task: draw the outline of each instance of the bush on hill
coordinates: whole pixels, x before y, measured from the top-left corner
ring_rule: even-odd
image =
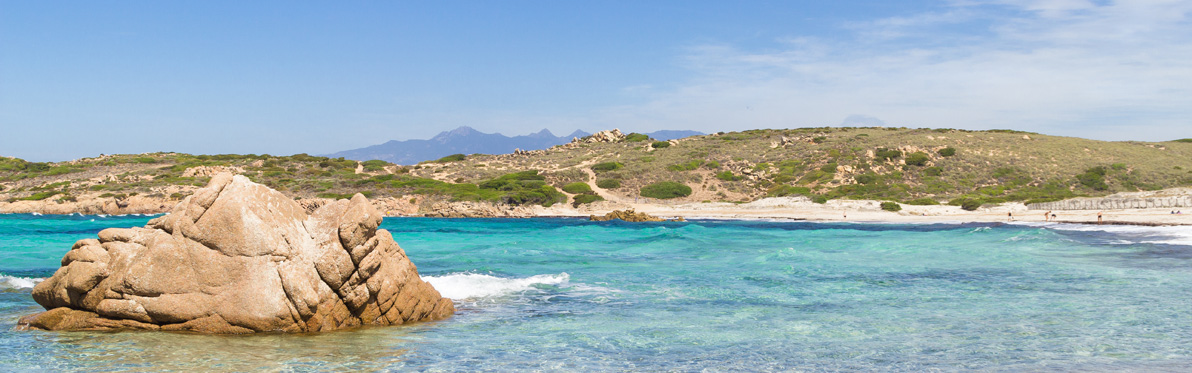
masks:
[[[1094,190],[1101,191],[1107,190],[1108,186],[1104,180],[1107,172],[1106,167],[1098,166],[1086,170],[1084,173],[1077,175],[1078,182],[1083,185]]]
[[[593,191],[588,184],[583,182],[574,182],[564,185],[562,188],[562,190],[568,193],[575,194],[579,194]]]
[[[956,153],[956,149],[951,147],[947,147],[937,151],[937,153],[941,156],[946,157],[950,157],[955,155]]]
[[[388,162],[380,160],[371,160],[363,162],[362,163],[364,171],[371,172],[376,172],[383,171],[385,166],[387,166],[390,164]]]
[[[48,198],[63,193],[60,191],[45,191],[43,192],[38,192],[26,197],[18,198],[14,199],[17,200],[38,201],[43,200]]]
[[[671,165],[667,167],[668,170],[675,171],[689,171],[698,169],[704,162],[701,160],[692,160],[687,162],[676,164]]]
[[[940,203],[934,199],[930,198],[917,198],[904,202],[904,204],[911,205],[917,205],[921,206],[932,205],[939,205]]]
[[[875,157],[881,160],[888,161],[902,157],[902,152],[898,150],[894,149],[878,148],[875,152]]]
[[[466,160],[467,156],[463,154],[454,154],[446,156],[430,162],[436,163],[440,163],[455,162]]]
[[[803,196],[811,196],[812,194],[810,188],[785,185],[780,185],[770,189],[767,194],[768,197],[778,197],[802,195]]]
[[[736,181],[741,179],[741,177],[734,175],[732,171],[726,170],[716,174],[716,178],[723,181]]]
[[[926,153],[922,152],[915,152],[910,154],[906,157],[905,161],[907,165],[924,167],[928,162],[930,160]]]
[[[604,189],[611,189],[620,188],[621,184],[620,180],[616,179],[599,179],[597,182],[597,186]]]
[[[591,169],[596,172],[617,170],[624,167],[624,164],[617,162],[605,162],[603,163],[599,163],[592,166]]]
[[[655,148],[656,149],[666,148],[670,146],[671,145],[669,142],[665,141],[656,141],[652,143],[651,142],[651,147]]]
[[[631,133],[626,136],[625,141],[628,142],[638,142],[645,141],[649,140],[649,136],[644,134],[638,133]]]
[[[965,197],[961,197],[949,201],[948,205],[958,206],[967,211],[974,211],[981,207],[983,203],[981,200],[970,198]]]
[[[594,194],[581,194],[577,195],[573,198],[572,207],[579,207],[579,205],[592,203],[593,202],[604,200],[601,196]]]
[[[898,203],[894,202],[886,201],[888,202],[882,202],[880,206],[882,210],[894,212],[900,211],[902,209],[900,205]]]
[[[644,197],[663,199],[668,199],[688,196],[692,193],[692,189],[688,186],[681,183],[669,181],[663,181],[650,184],[640,189],[640,195]]]

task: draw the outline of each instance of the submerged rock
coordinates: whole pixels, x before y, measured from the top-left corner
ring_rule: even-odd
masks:
[[[665,219],[657,217],[644,213],[639,213],[631,209],[625,210],[614,210],[602,216],[592,215],[588,216],[590,221],[608,221],[618,219],[628,222],[650,222],[673,221],[686,221],[682,218],[670,219]]]
[[[19,328],[55,330],[157,329],[208,333],[313,332],[367,325],[391,325],[447,318],[454,313],[453,303],[420,278],[416,268],[386,230],[377,229],[383,217],[362,195],[321,205],[308,214],[295,200],[246,178],[225,173],[215,176],[207,186],[176,205],[168,215],[151,220],[145,228],[105,228],[96,239],[79,240],[63,258],[56,274],[34,287],[33,298],[49,311],[21,318]]]

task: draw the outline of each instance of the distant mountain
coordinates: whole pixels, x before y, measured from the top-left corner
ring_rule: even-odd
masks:
[[[688,130],[662,130],[658,131],[647,133],[645,134],[652,138],[663,141],[688,137],[692,136],[705,135],[701,132]]]
[[[589,133],[578,130],[568,135],[557,137],[547,129],[532,134],[510,137],[497,133],[483,133],[466,126],[443,132],[428,140],[419,139],[400,141],[392,140],[382,144],[334,153],[327,156],[363,161],[376,159],[398,164],[414,164],[424,161],[437,159],[452,154],[501,154],[512,153],[515,149],[530,150],[539,150],[570,142],[572,138],[588,136]],[[695,131],[659,131],[646,134],[660,140],[665,140],[703,134]]]

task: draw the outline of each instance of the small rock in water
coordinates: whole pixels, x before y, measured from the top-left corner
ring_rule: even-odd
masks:
[[[681,217],[674,219],[665,219],[653,216],[648,214],[635,212],[632,208],[627,210],[615,210],[602,216],[590,215],[589,220],[592,221],[608,221],[618,219],[628,222],[650,222],[673,221],[686,221]]]

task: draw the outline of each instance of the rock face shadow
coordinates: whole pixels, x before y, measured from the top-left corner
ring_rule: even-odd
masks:
[[[308,215],[301,205],[282,194],[241,176],[225,173],[214,176],[208,186],[183,200],[168,215],[152,220],[143,228],[113,228],[100,231],[97,239],[80,239],[64,257],[56,274],[34,287],[32,297],[48,311],[22,318],[17,328],[53,330],[95,330],[140,329],[226,334],[265,332],[314,332],[368,325],[392,325],[447,318],[454,313],[453,303],[420,278],[416,267],[386,229],[377,229],[383,217],[363,195],[322,205]]]

